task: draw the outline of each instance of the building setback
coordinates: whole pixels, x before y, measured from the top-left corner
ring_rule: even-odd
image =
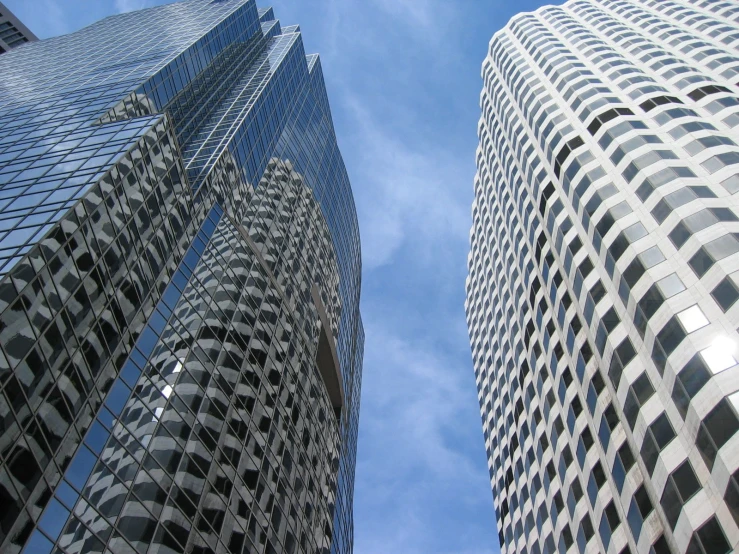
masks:
[[[5,52],[22,44],[38,40],[36,36],[0,1],[0,54]]]
[[[70,35],[33,43],[0,57],[0,353],[0,553],[351,553],[353,541],[353,491],[364,335],[359,309],[361,254],[352,190],[335,137],[319,56],[305,54],[299,26],[281,26],[270,9],[258,9],[254,0],[191,0],[108,18]]]
[[[503,553],[728,554],[739,546],[739,346],[739,13],[737,2],[698,0],[579,0],[517,16],[492,39],[482,70],[483,81],[466,309],[500,540]]]

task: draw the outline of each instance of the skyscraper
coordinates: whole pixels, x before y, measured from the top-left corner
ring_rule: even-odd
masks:
[[[254,0],[190,0],[106,19],[70,35],[34,43],[0,57],[0,345],[0,550],[4,553],[213,553],[350,553],[353,541],[352,505],[364,333],[359,308],[361,258],[357,221],[350,184],[337,144],[318,55],[305,55],[299,26],[281,26],[270,9],[258,9]]]
[[[517,16],[492,39],[482,70],[483,82],[466,308],[500,539],[504,553],[566,552],[712,554],[733,553],[739,543],[739,334],[739,6],[736,2],[699,0],[579,0]]]
[[[0,1],[0,54],[5,52],[22,44],[38,40],[36,36]]]

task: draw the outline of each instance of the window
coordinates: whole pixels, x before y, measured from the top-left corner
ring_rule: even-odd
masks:
[[[665,356],[669,356],[680,344],[686,336],[686,332],[680,324],[677,318],[673,316],[657,335],[656,343],[658,342],[662,348]]]
[[[603,470],[601,463],[597,462],[595,466],[593,467],[588,480],[588,487],[587,487],[589,499],[592,506],[596,506],[596,500],[598,492],[605,483],[606,481],[606,476]]]
[[[734,519],[739,526],[739,469],[730,477],[724,497],[725,502],[729,508]]]
[[[657,283],[665,298],[669,298],[685,290],[685,287],[680,279],[677,275],[674,273],[664,278]]]
[[[697,354],[683,367],[681,372],[678,374],[673,387],[672,399],[684,419],[686,416],[688,407],[692,399],[703,387],[707,383],[711,376],[709,371],[705,364],[701,355]]]
[[[628,108],[622,107],[611,109],[601,114],[595,118],[588,127],[588,131],[593,135],[595,135],[603,124],[613,119],[619,115],[634,115],[632,111]]]
[[[586,455],[593,443],[592,435],[588,427],[585,427],[582,432],[580,439],[578,442],[577,454],[578,460],[580,467],[585,467],[585,463],[584,465]]]
[[[668,477],[660,503],[664,511],[671,528],[674,530],[683,507],[693,495],[702,489],[688,460],[681,465]]]
[[[712,468],[717,453],[734,435],[739,429],[739,420],[733,408],[725,397],[717,405],[704,419],[701,424],[696,441],[698,447],[708,467]]]
[[[568,507],[571,514],[574,514],[576,506],[583,494],[582,488],[580,484],[579,480],[576,476],[570,486],[568,496]]]
[[[621,523],[619,514],[612,500],[604,510],[599,527],[599,533],[606,549],[609,546],[612,533]]]
[[[707,86],[700,87],[689,93],[688,95],[693,101],[698,101],[708,95],[715,94],[722,92],[731,92],[726,87],[720,86],[711,85]]]
[[[604,450],[607,450],[610,442],[611,433],[619,423],[619,419],[616,413],[612,403],[610,403],[603,413],[599,429],[599,438]]]
[[[711,373],[717,374],[735,365],[737,362],[734,356],[736,349],[736,345],[733,340],[725,336],[719,336],[713,342],[711,346],[701,351],[701,355]]]
[[[687,552],[694,554],[727,554],[731,552],[731,548],[724,534],[720,525],[714,516],[692,535],[693,537],[688,546]]]
[[[584,552],[587,544],[592,537],[594,533],[593,525],[590,519],[589,515],[586,514],[583,518],[580,524],[580,528],[578,532],[577,540],[579,549],[582,552]]]
[[[715,287],[711,293],[714,299],[724,312],[727,312],[739,298],[739,291],[730,277],[726,277]]]
[[[626,474],[628,473],[635,463],[633,454],[627,442],[624,442],[614,459],[612,475],[619,491],[622,492]]]
[[[728,166],[739,164],[739,153],[735,152],[729,152],[727,153],[719,154],[707,160],[701,164],[705,170],[712,174]]]
[[[666,96],[657,96],[659,97],[652,98],[642,103],[640,107],[643,111],[647,112],[653,109],[658,106],[666,104],[673,103],[682,104],[682,101],[674,97]]]
[[[674,439],[675,435],[674,430],[664,411],[650,426],[647,430],[641,450],[641,456],[645,464],[650,475],[652,474],[660,453],[662,449]]]
[[[672,554],[672,551],[663,535],[652,545],[652,547],[649,552],[649,554]]]
[[[658,286],[652,285],[638,302],[639,309],[643,315],[643,318],[638,320],[635,316],[635,322],[642,335],[646,330],[646,325],[648,320],[651,319],[664,302],[665,298],[658,283]]]
[[[636,491],[630,505],[627,517],[627,521],[634,537],[637,541],[644,521],[652,511],[653,507],[645,488],[642,484]]]
[[[691,333],[708,325],[710,323],[698,305],[693,305],[693,306],[677,314],[680,322],[687,333]]]
[[[700,138],[686,145],[685,148],[690,154],[694,156],[707,148],[724,145],[733,146],[737,146],[732,140],[725,137],[713,136]]]
[[[739,175],[734,175],[727,178],[721,183],[728,192],[732,194],[736,193],[739,189]]]
[[[566,552],[571,547],[574,542],[569,526],[565,526],[562,532],[559,545],[560,552]]]
[[[627,395],[624,405],[624,410],[628,424],[633,429],[640,409],[655,392],[651,382],[646,372],[643,372],[634,382],[631,386]]]
[[[714,262],[703,247],[701,247],[688,262],[694,272],[701,278],[712,266]]]

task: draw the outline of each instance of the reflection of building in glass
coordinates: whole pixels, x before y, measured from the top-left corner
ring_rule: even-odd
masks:
[[[54,553],[121,552],[352,552],[352,506],[363,343],[359,301],[361,267],[358,231],[351,190],[335,138],[318,56],[305,56],[298,27],[281,27],[271,10],[258,10],[252,0],[193,0],[106,19],[74,34],[30,45],[0,58],[0,72],[8,76],[0,89],[0,548],[4,552]]]
[[[739,7],[736,2],[697,0],[576,0],[516,17],[492,39],[482,71],[484,81],[466,306],[500,540],[504,553],[725,554],[738,550],[739,534],[739,200]]]
[[[4,53],[25,43],[38,40],[34,34],[0,1],[0,53]]]

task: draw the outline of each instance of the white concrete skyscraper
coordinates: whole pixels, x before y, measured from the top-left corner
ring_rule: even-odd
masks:
[[[726,554],[739,548],[739,210],[739,2],[714,0],[579,0],[517,16],[491,40],[482,71],[483,81],[466,308],[501,545],[504,553],[583,553]]]

